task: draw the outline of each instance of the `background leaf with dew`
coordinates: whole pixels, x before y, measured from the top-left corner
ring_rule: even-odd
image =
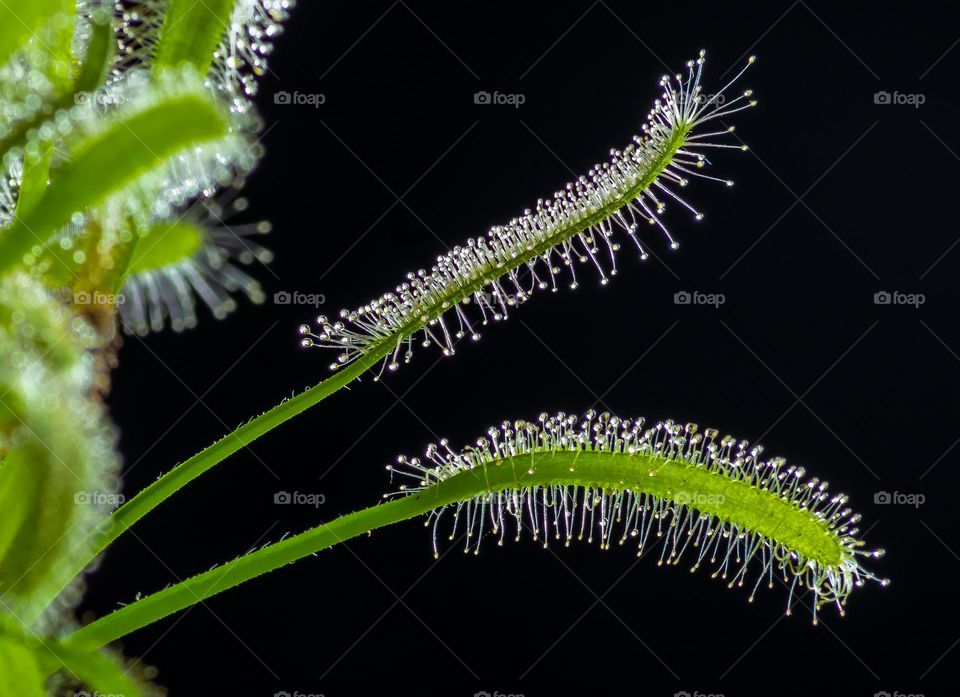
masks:
[[[78,321],[35,280],[21,273],[0,278],[0,410],[0,508],[5,512],[0,522],[0,600],[3,608],[27,626],[33,626],[46,610],[47,622],[55,626],[65,614],[50,604],[75,575],[76,562],[90,554],[86,536],[111,506],[116,491],[118,460],[114,450],[114,434],[97,392],[92,349],[97,343],[97,336],[87,325]],[[60,604],[69,608],[79,600],[74,592],[60,597]]]

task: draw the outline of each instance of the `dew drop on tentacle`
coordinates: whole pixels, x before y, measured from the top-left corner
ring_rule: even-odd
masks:
[[[245,211],[246,205],[235,206],[236,197],[243,184],[242,178],[237,178],[228,190],[216,198],[197,200],[183,212],[175,223],[156,221],[141,245],[149,250],[162,243],[165,236],[179,236],[190,241],[184,248],[192,251],[180,257],[143,268],[132,268],[118,297],[123,299],[116,306],[125,333],[144,336],[150,332],[161,331],[166,326],[177,332],[195,327],[198,321],[197,298],[201,301],[215,318],[222,319],[238,308],[235,295],[244,294],[251,303],[262,304],[267,298],[259,282],[243,268],[272,261],[272,252],[252,238],[270,230],[266,222],[226,225],[231,215],[226,211]],[[298,329],[303,347],[313,347],[317,338],[311,334],[309,325],[303,324]]]
[[[515,540],[527,536],[547,547],[550,539],[563,540],[566,547],[575,539],[597,544],[604,550],[634,540],[640,557],[657,543],[661,546],[658,565],[678,566],[684,558],[691,558],[690,573],[709,563],[715,568],[710,577],[722,579],[729,588],[746,588],[751,603],[762,582],[772,589],[776,575],[787,589],[786,613],[790,615],[805,591],[811,593],[814,622],[820,607],[832,603],[842,615],[850,591],[872,580],[884,587],[890,583],[864,568],[860,559],[881,559],[884,550],[865,551],[854,531],[843,527],[861,518],[845,506],[847,496],[830,494],[826,482],[816,478],[805,480],[804,469],[787,465],[783,458],[760,459],[764,449],[707,428],[700,432],[696,424],[666,420],[647,426],[643,418],[625,419],[609,414],[590,411],[581,416],[541,413],[535,421],[504,421],[470,446],[458,451],[445,439],[425,450],[431,467],[423,466],[418,459],[398,458],[398,467],[387,468],[411,481],[389,496],[418,494],[466,472],[475,481],[478,469],[499,468],[526,473],[529,482],[506,480],[491,488],[490,481],[472,498],[439,508],[426,518],[433,526],[433,548],[436,555],[437,526],[445,510],[453,511],[451,541],[463,521],[468,539],[466,550],[478,554],[487,523],[502,546],[508,519],[515,528]],[[771,525],[771,536],[728,519],[724,494],[738,488],[764,491],[795,518],[840,551],[835,562],[791,546],[789,538],[779,539],[780,522]],[[668,475],[666,468],[682,468],[682,482],[692,481],[696,471],[728,480],[713,491],[649,491],[634,477]],[[617,471],[624,471],[625,458],[638,458],[636,475],[617,475],[617,480],[585,486],[575,482],[604,476],[588,460],[576,461],[586,451],[618,459]],[[551,474],[539,475],[533,457],[545,454],[544,464],[563,454],[572,461],[564,468],[577,477],[550,481]]]
[[[702,97],[701,79],[705,58],[703,54],[687,64],[687,73],[662,77],[663,90],[637,136],[624,148],[611,150],[608,158],[517,217],[437,257],[430,269],[408,274],[403,284],[352,314],[342,328],[321,324],[310,346],[343,350],[347,359],[336,364],[342,366],[373,352],[391,368],[397,362],[388,356],[396,343],[423,332],[423,348],[437,343],[444,355],[453,355],[455,342],[469,335],[475,341],[479,336],[472,325],[507,319],[509,310],[525,302],[533,293],[557,289],[564,281],[573,290],[580,284],[575,267],[579,264],[593,266],[602,286],[619,272],[614,258],[620,249],[619,235],[626,234],[637,247],[641,260],[649,258],[648,247],[639,240],[638,223],[644,221],[661,233],[672,251],[680,247],[663,222],[668,201],[688,209],[697,221],[705,216],[677,193],[693,178],[705,179],[728,186],[733,182],[701,173],[710,162],[706,155],[710,148],[740,149],[742,144],[722,141],[733,132],[726,124],[720,131],[713,121],[753,104],[748,93],[726,101],[724,95],[744,70],[709,100]],[[445,316],[454,321],[452,332],[442,320]]]

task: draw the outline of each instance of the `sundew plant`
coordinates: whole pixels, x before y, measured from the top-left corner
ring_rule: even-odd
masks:
[[[381,380],[430,346],[449,356],[508,317],[533,295],[612,281],[625,250],[644,259],[652,248],[680,246],[667,229],[668,210],[704,218],[685,192],[688,186],[734,184],[711,173],[712,161],[746,148],[731,137],[731,117],[757,104],[740,80],[753,59],[727,84],[707,91],[704,53],[661,80],[650,111],[632,142],[509,221],[466,241],[401,278],[395,288],[335,317],[304,318],[298,339],[330,373],[321,383],[264,412],[171,469],[119,507],[121,459],[105,402],[123,334],[189,330],[207,314],[219,319],[265,294],[247,266],[272,259],[262,240],[269,223],[225,227],[223,218],[244,207],[242,183],[262,155],[257,140],[261,125],[253,100],[269,55],[293,8],[293,0],[150,0],[109,3],[92,0],[31,0],[27,3],[0,2],[0,380],[0,695],[40,696],[80,689],[130,697],[151,692],[150,674],[129,668],[112,644],[132,632],[272,570],[378,528],[423,515],[433,551],[459,538],[473,555],[487,543],[529,539],[545,546],[582,541],[655,553],[661,564],[689,564],[750,593],[782,581],[789,615],[799,589],[813,593],[813,622],[826,605],[842,613],[850,593],[875,577],[867,560],[883,553],[866,548],[846,496],[779,458],[763,459],[761,447],[691,424],[587,412],[502,421],[468,444],[434,443],[419,457],[400,456],[388,468],[391,487],[378,503],[268,545],[129,603],[82,626],[73,617],[96,560],[118,538],[156,507],[242,447],[367,374]]]

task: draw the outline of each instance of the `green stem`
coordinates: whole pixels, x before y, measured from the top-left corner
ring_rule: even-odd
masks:
[[[480,478],[479,472],[470,471],[467,476],[455,477],[427,490],[346,515],[326,524],[268,546],[130,604],[76,631],[63,641],[66,646],[90,650],[101,647],[136,630],[230,588],[292,562],[376,529],[411,518],[452,502],[471,498],[487,487],[487,482]],[[524,468],[502,468],[509,473],[508,479],[514,486],[523,478],[515,472],[526,472]]]
[[[70,647],[88,649],[103,646],[135,630],[246,581],[341,542],[378,528],[407,519],[430,510],[433,506],[409,496],[344,516],[330,523],[262,549],[136,602],[77,631],[66,640]]]
[[[489,493],[543,486],[571,486],[642,493],[678,503],[687,503],[692,493],[704,501],[695,507],[702,513],[783,544],[826,563],[833,562],[839,548],[834,534],[808,511],[770,491],[700,466],[646,454],[620,454],[594,450],[537,452],[495,461],[461,472],[423,490],[348,515],[263,548],[132,603],[66,636],[63,645],[82,650],[95,650],[130,633],[235,586],[341,542],[452,503],[464,501]]]
[[[298,415],[356,379],[389,352],[389,347],[382,350],[366,355],[315,386],[256,417],[220,440],[178,465],[155,481],[115,511],[98,530],[91,533],[92,547],[84,566],[105,550],[107,546],[148,513],[180,489],[231,455],[286,421]]]

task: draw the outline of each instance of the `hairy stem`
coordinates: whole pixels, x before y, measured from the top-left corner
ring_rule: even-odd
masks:
[[[292,562],[368,532],[422,514],[445,505],[496,492],[543,486],[571,486],[642,493],[681,503],[694,491],[706,502],[696,506],[700,512],[747,530],[751,530],[826,563],[839,559],[840,549],[832,532],[811,514],[774,493],[728,477],[700,466],[644,454],[628,454],[585,450],[540,452],[497,460],[459,473],[421,491],[344,516],[326,524],[268,546],[134,602],[67,636],[64,645],[85,650],[97,649],[129,633],[240,584]]]
[[[388,353],[388,348],[381,353],[367,356],[315,386],[261,414],[218,441],[167,472],[119,508],[96,530],[91,533],[91,547],[85,566],[104,550],[111,543],[153,509],[186,485],[228,457],[279,425],[308,409],[351,382]]]
[[[385,343],[391,351],[401,343],[440,318],[459,303],[469,300],[474,294],[510,273],[547,255],[555,248],[608,219],[635,200],[654,185],[667,169],[680,150],[687,144],[687,138],[693,128],[693,124],[682,124],[676,128],[641,175],[628,186],[621,188],[615,195],[591,212],[582,214],[568,224],[561,227],[507,259],[481,266],[472,277],[450,287],[442,296],[423,302],[404,325],[379,338],[363,351],[381,350]]]

